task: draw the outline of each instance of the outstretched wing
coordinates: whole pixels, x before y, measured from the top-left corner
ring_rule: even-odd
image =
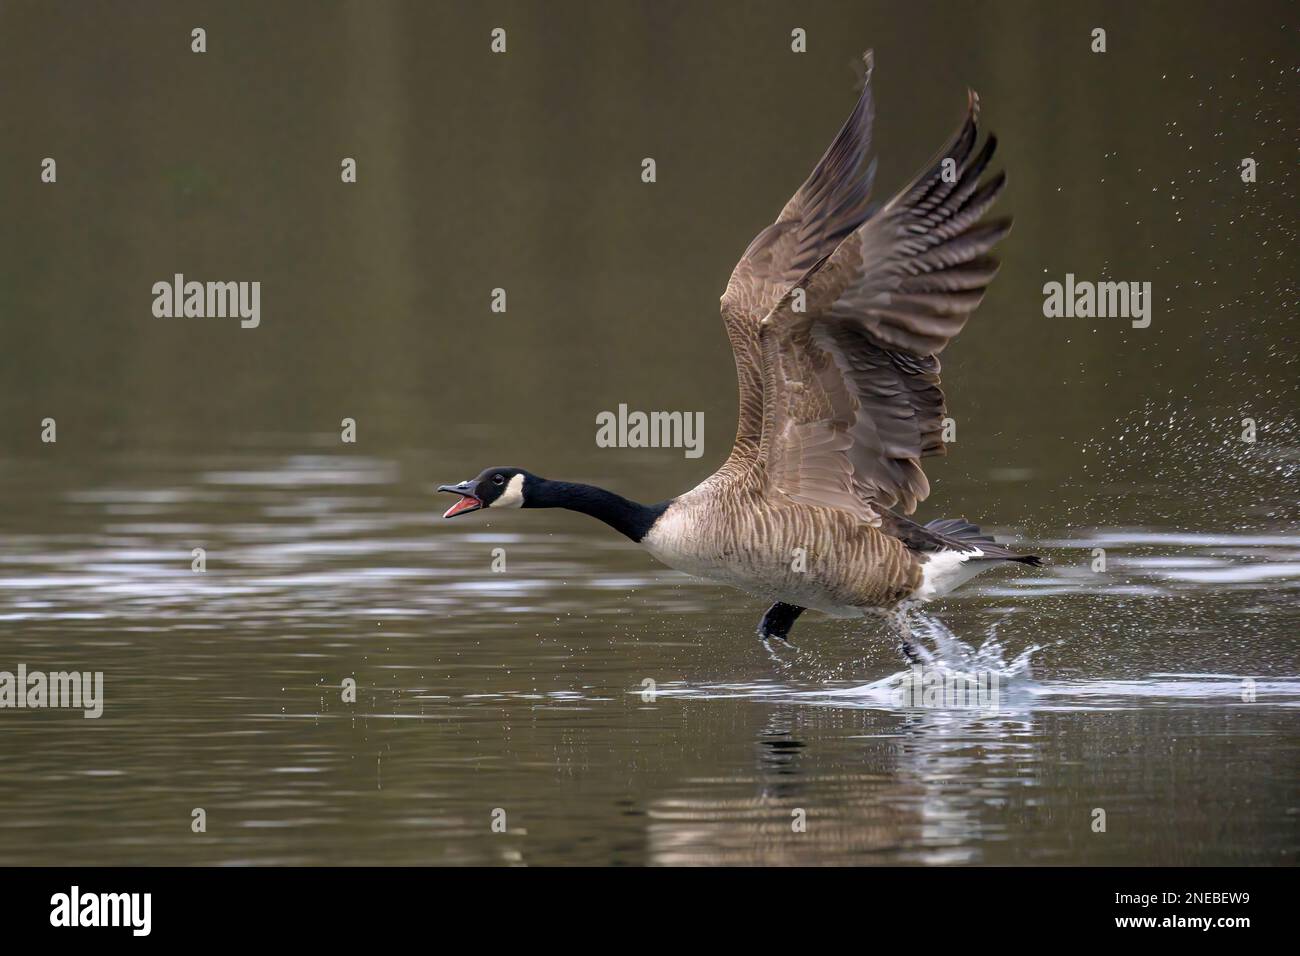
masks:
[[[844,238],[778,301],[760,324],[763,407],[760,455],[767,471],[769,493],[848,511],[875,525],[886,507],[911,513],[930,490],[919,459],[946,452],[941,435],[946,408],[939,382],[939,353],[961,329],[982,298],[998,267],[989,250],[1010,230],[1010,219],[980,223],[1005,186],[1003,173],[979,183],[997,144],[991,135],[977,150],[978,98],[972,92],[966,118],[951,141],[912,183]]]
[[[737,433],[737,446],[757,446],[761,435],[762,409],[761,363],[759,340],[759,323],[777,304],[786,291],[866,220],[875,164],[869,157],[874,109],[871,91],[872,52],[864,54],[866,69],[862,90],[854,109],[806,181],[786,204],[774,223],[758,233],[734,268],[721,302],[721,312],[735,356],[740,389],[740,418]]]

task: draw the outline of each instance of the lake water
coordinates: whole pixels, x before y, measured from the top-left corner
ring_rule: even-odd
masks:
[[[976,669],[960,647],[996,640],[977,668],[1000,675],[998,706],[966,710],[905,706],[894,691],[904,663],[878,624],[802,620],[792,648],[769,652],[753,635],[760,603],[657,567],[638,550],[582,516],[544,512],[442,522],[428,486],[397,460],[319,451],[287,456],[112,460],[101,480],[61,489],[47,465],[7,469],[6,495],[14,510],[0,563],[0,615],[7,660],[45,669],[103,670],[106,708],[98,721],[63,711],[6,711],[0,799],[0,859],[7,863],[680,863],[713,862],[1250,863],[1295,861],[1300,541],[1285,532],[1185,533],[1116,526],[1036,542],[1053,563],[1045,570],[992,572],[933,610],[924,641],[951,668]],[[206,548],[207,572],[192,572],[192,547]],[[206,810],[207,833],[190,832],[193,808]],[[1091,571],[1096,546],[1106,548],[1108,572]],[[341,682],[356,679],[356,703],[344,703]],[[1106,833],[1091,830],[1095,809],[1106,810]],[[496,810],[505,810],[505,834],[490,829]],[[506,569],[490,570],[498,547]]]

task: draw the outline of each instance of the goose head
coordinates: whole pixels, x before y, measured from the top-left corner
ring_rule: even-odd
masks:
[[[437,490],[461,495],[460,499],[444,513],[444,519],[486,508],[519,508],[524,506],[527,489],[539,479],[521,468],[505,467],[492,467],[486,469],[474,478],[455,484],[440,485]]]

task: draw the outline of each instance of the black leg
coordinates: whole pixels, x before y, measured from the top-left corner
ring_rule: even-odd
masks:
[[[901,651],[910,663],[914,665],[923,665],[924,661],[918,653],[913,645],[907,637],[900,638]]]
[[[777,602],[770,607],[762,618],[757,630],[759,637],[763,639],[776,638],[783,640],[788,640],[788,636],[796,620],[805,608],[781,602]]]
[[[886,615],[895,630],[900,643],[900,649],[909,662],[914,665],[922,665],[926,662],[919,653],[912,639],[912,632],[906,606],[901,606]]]

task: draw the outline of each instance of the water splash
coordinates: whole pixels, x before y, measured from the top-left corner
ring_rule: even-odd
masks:
[[[1176,707],[1300,708],[1300,676],[1157,670],[1136,678],[1034,679],[1032,662],[1043,646],[1036,643],[1013,655],[999,639],[997,622],[990,626],[978,646],[963,640],[938,618],[912,610],[909,620],[918,664],[865,684],[842,686],[805,674],[802,681],[790,678],[795,665],[788,661],[776,668],[782,678],[698,684],[672,682],[659,686],[659,696],[700,699],[740,698],[890,712],[923,720],[915,727],[954,728],[979,736],[1005,732],[1007,719],[1018,719],[1030,727],[1035,714],[1046,712],[1094,712]],[[912,692],[922,677],[938,690],[930,697]],[[994,690],[991,700],[979,694]]]
[[[909,615],[913,652],[919,660],[911,667],[865,685],[855,687],[805,692],[809,697],[860,698],[900,710],[920,709],[1001,711],[1010,706],[1016,709],[1026,709],[1030,706],[1033,683],[1030,661],[1041,646],[1034,643],[1012,658],[999,639],[997,621],[990,626],[982,643],[975,646],[960,639],[939,618],[913,610]]]
[[[984,672],[995,673],[1006,680],[1030,680],[1031,657],[1042,647],[1036,644],[1030,646],[1008,661],[1007,651],[998,637],[999,622],[992,623],[983,642],[977,648],[961,640],[938,617],[913,611],[912,622],[915,649],[926,665],[948,671],[969,673]]]

